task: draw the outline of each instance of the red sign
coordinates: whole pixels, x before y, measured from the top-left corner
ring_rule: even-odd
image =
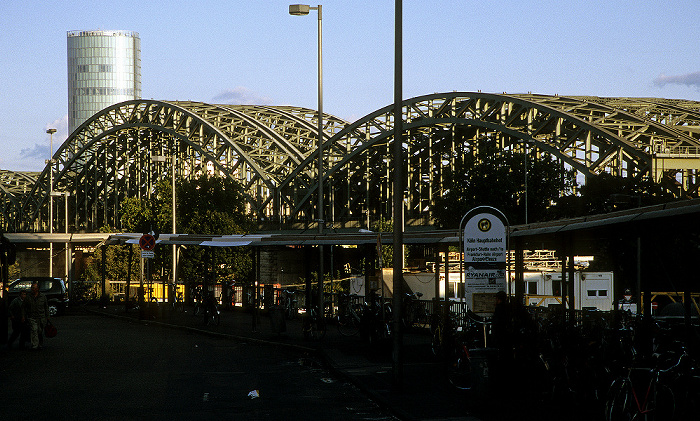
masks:
[[[149,234],[145,234],[140,238],[139,243],[139,245],[141,249],[146,251],[150,251],[154,250],[156,243],[155,237]]]

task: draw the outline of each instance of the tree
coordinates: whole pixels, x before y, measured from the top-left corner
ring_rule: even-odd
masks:
[[[149,223],[152,219],[151,209],[147,201],[134,197],[128,197],[122,201],[120,209],[120,219],[122,230],[126,232],[141,233],[146,233],[150,231]]]
[[[177,211],[177,229],[178,233],[203,234],[241,234],[249,231],[251,226],[245,212],[245,202],[240,185],[230,180],[203,175],[197,178],[181,181],[176,185]],[[191,247],[182,249],[179,278],[186,283],[200,283],[206,280],[219,281],[248,279],[252,270],[252,262],[247,248]],[[172,216],[172,186],[165,179],[157,184],[150,199],[128,197],[121,203],[120,220],[122,232],[147,233],[153,231],[157,234],[171,232]],[[108,294],[111,295],[110,282],[122,283],[131,274],[130,282],[134,285],[140,282],[139,254],[138,245],[115,246],[107,247],[105,264]],[[82,288],[87,296],[98,295],[102,277],[102,253],[98,249],[94,256],[88,260],[86,270],[82,277]],[[171,255],[169,247],[156,247],[155,257],[150,261],[153,275],[164,277],[171,266]],[[103,227],[102,232],[115,232],[115,228]]]
[[[138,283],[140,274],[139,267],[139,261],[137,257],[136,245],[111,245],[106,248],[105,272],[106,279],[105,294],[112,298],[115,291],[110,284],[125,284],[129,275],[131,284]],[[89,257],[86,262],[86,267],[79,280],[74,286],[73,295],[78,301],[97,298],[101,293],[102,271],[102,247],[97,247],[93,256]],[[127,200],[129,204],[128,208],[132,211],[140,207],[132,200]],[[114,228],[107,226],[100,228],[100,232],[116,232]]]
[[[612,211],[664,203],[676,200],[673,194],[665,190],[663,186],[646,178],[642,179],[614,176],[607,173],[603,173],[596,176],[588,177],[585,184],[579,188],[580,195],[566,197],[561,202],[557,210],[560,217],[573,217],[594,214],[608,213]]]
[[[525,172],[525,155],[506,150],[499,150],[482,145],[482,151],[478,156],[465,150],[456,161],[454,170],[446,169],[447,172],[443,195],[435,200],[433,212],[438,226],[442,228],[456,228],[464,214],[474,207],[483,205],[492,206],[504,212],[511,224],[525,223],[525,178],[527,174],[527,209],[529,222],[551,219],[556,215],[554,208],[563,195],[572,194],[575,186],[575,171],[565,169],[563,165],[549,154],[539,152],[537,157],[535,149],[527,155],[527,173]]]
[[[111,285],[126,285],[127,277],[131,277],[129,281],[132,285],[138,285],[140,278],[138,246],[134,245],[112,245],[105,248],[106,260],[105,265],[106,277],[105,294],[112,298],[117,290]],[[102,247],[96,249],[94,255],[88,259],[85,272],[82,275],[76,292],[77,300],[93,299],[101,295],[102,269]],[[125,289],[123,293],[129,293]]]
[[[178,231],[182,233],[211,234],[242,234],[250,231],[252,225],[245,212],[245,201],[241,186],[232,180],[216,177],[211,177],[205,174],[199,177],[182,181],[178,187]],[[223,248],[191,246],[183,250],[180,268],[181,279],[193,284],[215,281],[234,281],[249,280],[252,272],[252,262],[248,247]]]

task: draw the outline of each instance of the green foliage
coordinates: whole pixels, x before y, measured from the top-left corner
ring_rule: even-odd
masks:
[[[382,267],[387,268],[393,266],[393,245],[382,245],[381,247]],[[382,218],[372,225],[372,230],[376,232],[393,232],[393,219],[387,220]]]
[[[152,218],[150,207],[146,201],[133,197],[128,197],[122,201],[120,209],[121,211],[121,216],[120,220],[122,229],[126,232],[141,233],[145,233],[150,231],[149,223]]]
[[[595,177],[589,177],[585,184],[580,188],[580,195],[567,197],[562,200],[557,210],[559,217],[571,217],[603,213],[635,207],[652,205],[669,202],[675,200],[673,194],[667,191],[659,184],[647,179],[624,178],[611,175],[606,172]]]
[[[18,279],[20,276],[20,262],[17,260],[14,264],[9,266],[8,269],[8,279],[11,280]]]
[[[73,298],[76,302],[81,303],[98,299],[100,295],[100,283],[87,281],[83,278],[74,282],[71,287],[72,289],[72,293]]]
[[[177,229],[178,233],[203,234],[241,234],[249,231],[251,226],[245,213],[245,203],[240,185],[230,180],[204,175],[194,179],[183,180],[176,185],[177,213]],[[224,248],[191,246],[181,248],[179,264],[179,279],[188,283],[217,282],[248,279],[252,270],[252,262],[248,248]],[[158,234],[172,232],[172,185],[166,180],[161,180],[157,185],[150,199],[128,198],[121,203],[120,220],[122,231],[140,233],[154,232]],[[110,282],[125,282],[129,274],[129,262],[131,262],[130,281],[132,285],[140,284],[140,251],[137,245],[116,246],[107,246],[105,266],[107,293],[112,296]],[[93,256],[88,260],[86,270],[74,291],[79,299],[90,299],[99,294],[102,278],[102,252],[98,248]],[[160,246],[155,248],[155,258],[150,260],[153,277],[163,276],[167,277],[171,267],[172,252],[170,247]],[[115,232],[113,227],[104,227],[101,232]]]
[[[106,247],[106,260],[105,264],[106,278],[106,295],[113,297],[113,292],[110,283],[113,282],[126,283],[129,273],[129,263],[131,263],[130,280],[131,284],[136,286],[140,281],[140,267],[138,246],[134,245],[114,245]],[[93,299],[100,293],[100,288],[102,280],[102,249],[98,248],[93,256],[88,259],[86,269],[80,280],[81,284],[72,292],[78,301]],[[130,248],[132,253],[130,259],[129,252]]]
[[[245,213],[245,201],[239,184],[227,179],[204,175],[197,178],[183,181],[178,187],[178,231],[184,233],[211,234],[242,234],[248,232],[252,226]],[[180,269],[181,278],[193,283],[249,280],[252,270],[252,261],[248,247],[223,248],[190,246],[182,251]]]
[[[218,177],[210,177],[205,174],[197,178],[183,180],[178,187],[178,224],[180,232],[195,233],[205,233],[208,228],[226,229],[219,234],[230,234],[243,233],[250,229],[250,223],[245,212],[245,199],[242,192],[242,187],[237,183],[231,180]],[[215,212],[220,212],[222,216],[208,224],[204,219]]]
[[[494,149],[485,147],[478,156],[467,151],[455,162],[454,171],[446,167],[446,180],[444,194],[436,199],[433,211],[438,226],[442,228],[457,228],[462,217],[466,212],[474,207],[483,205],[492,206],[504,212],[511,224],[525,223],[525,163],[526,159],[524,154],[507,151],[498,152]],[[562,196],[562,192],[572,193],[575,186],[575,171],[566,169],[549,154],[542,153],[536,158],[534,151],[530,151],[527,158],[527,201],[528,221],[538,221],[551,219],[557,215],[553,209]]]

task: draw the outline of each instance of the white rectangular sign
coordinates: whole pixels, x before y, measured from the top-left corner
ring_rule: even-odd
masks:
[[[494,294],[494,306],[495,304],[495,294],[499,291],[506,291],[506,271],[507,243],[506,226],[500,216],[489,211],[487,207],[476,208],[481,211],[470,216],[464,228],[464,260],[465,296],[471,309],[475,309],[473,298],[474,294],[480,294],[482,301],[485,294]],[[483,304],[478,307],[483,308]]]

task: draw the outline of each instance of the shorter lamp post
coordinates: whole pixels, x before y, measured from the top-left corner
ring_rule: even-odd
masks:
[[[46,162],[49,166],[50,179],[49,190],[49,224],[50,234],[53,234],[53,162],[54,164],[53,155],[53,134],[57,132],[57,129],[53,128],[46,129],[46,133],[50,134],[50,158]],[[49,277],[53,277],[53,240],[51,237],[50,241],[49,260]]]
[[[530,139],[525,139],[517,141],[524,144],[524,202],[525,224],[529,224],[528,211],[529,206],[528,203],[528,144],[535,143]]]
[[[69,231],[68,206],[68,197],[70,196],[70,192],[66,191],[51,191],[50,194],[51,198],[56,197],[64,196],[65,214],[65,232],[67,235]],[[69,249],[70,245],[67,241],[65,244],[65,278],[70,290],[69,270],[70,260]]]
[[[176,159],[175,155],[168,156],[156,155],[152,155],[151,158],[152,162],[164,162],[171,161],[172,177],[171,181],[172,191],[172,235],[176,234],[176,200],[175,177],[175,169]],[[177,251],[176,245],[172,243],[172,283],[175,288],[176,285]],[[163,280],[163,302],[165,305],[166,299],[166,282]]]

